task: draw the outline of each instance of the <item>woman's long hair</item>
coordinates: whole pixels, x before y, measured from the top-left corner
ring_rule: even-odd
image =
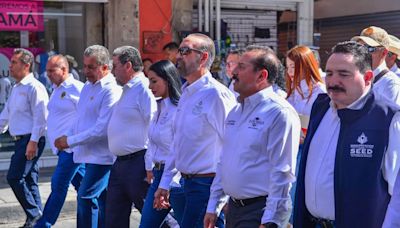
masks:
[[[182,86],[180,77],[177,69],[173,63],[168,60],[162,60],[155,63],[150,66],[149,70],[154,72],[161,78],[167,82],[169,98],[174,105],[177,105],[179,101],[181,94],[181,86]]]
[[[311,49],[306,46],[300,45],[296,46],[287,52],[287,57],[294,62],[295,66],[294,75],[291,79],[286,70],[286,86],[287,98],[296,90],[297,90],[304,100],[304,94],[300,86],[301,79],[305,79],[306,83],[308,87],[308,95],[307,99],[310,99],[313,89],[313,84],[319,82],[323,83],[322,79],[319,72],[319,65]]]

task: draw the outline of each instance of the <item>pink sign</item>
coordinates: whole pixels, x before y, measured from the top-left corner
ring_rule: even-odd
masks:
[[[0,0],[0,31],[44,31],[43,12],[43,1],[6,1]]]
[[[13,54],[14,48],[0,48],[0,77],[9,77],[11,76],[9,70],[9,68],[10,60]],[[39,48],[25,48],[30,51],[31,51],[34,56],[39,55],[37,54],[43,53],[43,49]]]

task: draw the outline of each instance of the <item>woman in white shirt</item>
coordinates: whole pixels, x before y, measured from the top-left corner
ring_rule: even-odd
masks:
[[[172,125],[181,93],[181,80],[178,72],[173,63],[167,60],[162,60],[150,66],[148,73],[148,77],[150,82],[149,87],[153,93],[158,99],[158,109],[149,127],[149,145],[146,154],[146,160],[147,180],[151,185],[148,190],[144,205],[142,212],[140,227],[145,228],[160,227],[169,212],[171,208],[159,210],[153,208],[154,194],[158,187],[164,170],[165,162],[170,155],[171,157],[170,147],[173,140],[173,134]],[[181,178],[178,172],[171,185],[169,202],[174,210],[174,216],[179,222],[183,211],[184,202],[179,201],[184,200]]]
[[[325,93],[326,91],[325,86],[321,77],[318,64],[311,49],[306,46],[296,46],[287,52],[286,65],[287,70],[286,75],[286,85],[287,99],[297,111],[299,115],[310,117],[312,104],[320,93]]]

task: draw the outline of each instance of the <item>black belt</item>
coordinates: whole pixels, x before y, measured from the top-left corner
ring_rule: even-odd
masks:
[[[230,199],[236,206],[240,207],[244,207],[257,202],[264,200],[266,200],[267,196],[261,196],[252,198],[244,199],[236,199],[232,197],[230,197]]]
[[[121,156],[117,156],[117,161],[119,161],[130,160],[135,158],[139,156],[144,156],[144,155],[146,151],[146,149],[141,150],[130,154]]]
[[[12,136],[13,140],[16,141],[20,140],[25,137],[28,137],[29,136],[30,138],[31,134],[26,134],[24,135],[20,135]]]
[[[155,162],[154,164],[154,168],[152,169],[159,170],[163,170],[165,165],[165,163],[163,162]]]
[[[211,173],[199,174],[189,174],[181,173],[181,176],[185,179],[187,179],[199,177],[215,177],[215,173]]]
[[[311,215],[311,221],[317,225],[317,224],[321,226],[323,228],[334,228],[335,226],[335,221],[333,220],[323,219],[321,218],[317,218]]]

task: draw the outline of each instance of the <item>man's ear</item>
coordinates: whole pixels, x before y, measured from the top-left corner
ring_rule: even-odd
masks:
[[[367,85],[373,84],[372,83],[373,79],[373,72],[371,70],[367,70],[364,74],[364,80],[366,84]]]
[[[266,69],[262,69],[261,71],[260,69],[260,73],[259,76],[257,80],[258,82],[265,81],[268,79],[269,74],[267,70]]]
[[[203,52],[201,56],[201,59],[200,59],[202,63],[206,63],[209,57],[210,57],[208,52]]]

